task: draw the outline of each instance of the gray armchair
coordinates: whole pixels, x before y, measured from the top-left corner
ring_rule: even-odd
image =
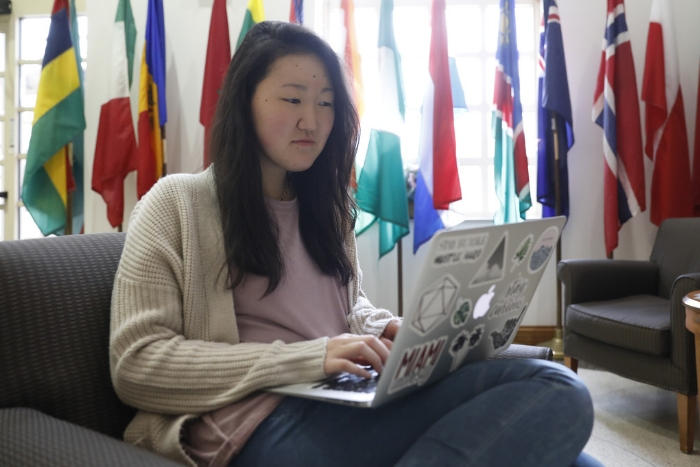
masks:
[[[700,218],[667,219],[660,225],[649,261],[611,260],[564,260],[558,263],[558,275],[564,287],[564,350],[565,364],[576,371],[580,359],[624,377],[677,392],[680,447],[683,452],[692,453],[696,416],[697,384],[693,335],[685,329],[685,313],[682,299],[687,293],[700,288]]]

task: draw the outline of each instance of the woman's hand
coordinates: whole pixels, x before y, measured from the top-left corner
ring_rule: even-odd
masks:
[[[371,365],[377,372],[381,374],[390,350],[382,339],[369,335],[342,334],[328,339],[324,366],[324,370],[327,375],[342,372],[347,372],[370,379],[371,374],[359,365]]]
[[[388,347],[391,349],[391,343],[393,343],[395,337],[402,323],[403,322],[397,319],[391,321],[386,327],[384,331],[381,336],[383,341],[388,341],[389,343]]]

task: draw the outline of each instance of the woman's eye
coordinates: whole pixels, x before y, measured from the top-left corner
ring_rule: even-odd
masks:
[[[300,103],[300,99],[294,98],[291,98],[287,99],[283,99],[286,101],[293,104],[297,104]]]
[[[322,103],[321,101],[319,105],[325,107],[333,107],[333,103],[331,102],[323,101]]]

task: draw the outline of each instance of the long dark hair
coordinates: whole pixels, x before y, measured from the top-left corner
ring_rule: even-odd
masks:
[[[326,42],[309,29],[285,22],[266,21],[255,25],[248,33],[231,60],[219,97],[209,147],[221,216],[226,255],[230,284],[233,289],[250,273],[268,277],[269,283],[266,295],[272,292],[281,281],[284,271],[275,225],[268,212],[263,196],[260,157],[262,149],[257,137],[252,112],[252,98],[258,85],[268,74],[273,63],[279,58],[290,55],[313,55],[323,63],[334,91],[334,123],[326,144],[320,155],[309,169],[291,175],[299,206],[299,226],[301,238],[308,253],[324,274],[338,277],[342,284],[347,284],[352,276],[351,264],[344,247],[346,236],[351,234],[355,221],[355,204],[348,187],[359,137],[359,119],[345,80],[345,74],[338,57]]]

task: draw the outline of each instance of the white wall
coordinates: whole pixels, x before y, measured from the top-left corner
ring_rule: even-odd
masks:
[[[605,256],[603,233],[603,180],[602,130],[591,122],[591,111],[603,36],[607,4],[606,0],[559,0],[572,103],[576,142],[569,155],[571,215],[562,237],[562,258],[601,258]],[[203,131],[198,121],[203,71],[212,0],[165,0],[168,123],[166,128],[168,172],[195,172],[201,168]],[[86,110],[88,125],[86,132],[86,180],[91,180],[92,162],[100,106],[107,95],[111,30],[117,0],[86,0],[89,23],[89,66],[86,78]],[[700,13],[700,2],[696,0],[671,0],[675,16],[681,78],[691,150],[693,146],[700,59],[700,29],[696,26]],[[378,262],[378,240],[376,231],[371,230],[358,239],[366,293],[375,304],[397,311],[397,255],[395,250]],[[647,259],[657,229],[650,223],[648,210],[624,224],[620,232],[619,248],[614,253],[616,258]],[[627,16],[640,93],[651,0],[627,0]],[[555,284],[554,266],[551,262],[525,319],[526,325],[552,325],[556,323]],[[89,191],[86,195],[86,232],[112,231],[106,218],[106,209],[101,197]],[[410,236],[403,240],[403,282],[404,304],[410,299],[415,271],[422,260],[421,251],[415,257],[412,253],[412,240]],[[131,0],[138,33],[135,74],[141,59],[147,0]],[[247,2],[228,0],[228,14],[231,39],[235,45]],[[289,0],[264,0],[267,18],[284,20],[288,17]],[[127,216],[135,202],[135,178],[133,173],[127,180]],[[306,0],[306,23],[313,26],[314,12],[322,10],[322,4]],[[131,93],[135,120],[138,86],[136,80]],[[652,166],[646,160],[647,206]]]

